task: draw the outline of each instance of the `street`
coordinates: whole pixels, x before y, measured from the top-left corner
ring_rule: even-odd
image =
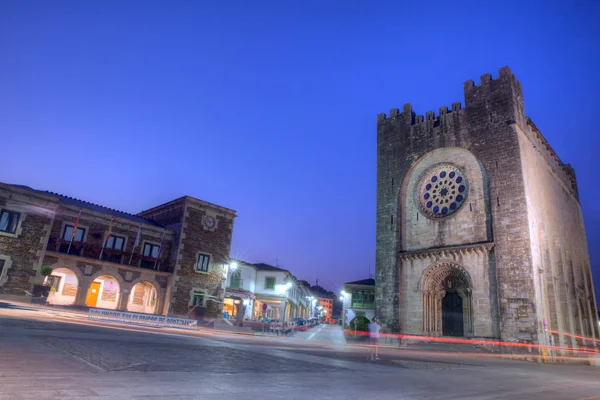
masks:
[[[495,356],[421,351],[410,347],[382,349],[379,362],[367,361],[368,349],[345,344],[340,326],[322,325],[291,337],[255,336],[205,330],[194,332],[114,325],[87,321],[83,313],[50,310],[46,307],[0,302],[0,400],[45,399],[258,399],[513,399],[600,399],[600,369],[582,365],[545,365],[522,361],[501,360]]]

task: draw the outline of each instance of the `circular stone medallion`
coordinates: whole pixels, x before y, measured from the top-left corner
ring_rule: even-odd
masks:
[[[444,164],[433,167],[425,174],[417,186],[417,193],[419,205],[423,214],[431,218],[442,218],[450,215],[457,211],[466,200],[468,193],[468,183],[465,174],[458,168],[450,164]]]

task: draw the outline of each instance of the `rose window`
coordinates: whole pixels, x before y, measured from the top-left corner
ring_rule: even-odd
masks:
[[[419,185],[419,205],[424,214],[430,217],[439,218],[447,216],[454,213],[459,209],[466,199],[468,191],[468,185],[465,174],[459,169],[451,165],[445,165],[432,168],[422,179]]]

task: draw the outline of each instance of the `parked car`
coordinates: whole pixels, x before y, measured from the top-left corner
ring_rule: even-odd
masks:
[[[297,317],[298,318],[293,318],[291,321],[294,325],[299,326],[304,326],[308,325],[308,321],[307,320],[303,318]]]

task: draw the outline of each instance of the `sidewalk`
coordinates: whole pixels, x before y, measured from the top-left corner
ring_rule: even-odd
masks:
[[[278,336],[270,332],[268,328],[264,331],[254,331],[246,327],[241,327],[217,322],[213,328],[201,326],[194,330],[158,327],[103,321],[89,321],[87,308],[73,308],[66,306],[59,306],[32,304],[31,303],[0,299],[0,317],[17,318],[23,318],[29,320],[32,324],[36,321],[53,322],[64,322],[95,327],[107,327],[125,330],[152,333],[160,333],[189,336],[236,337],[243,338],[255,337],[279,343],[291,341],[298,335],[307,332],[297,332],[291,336]],[[314,329],[308,332],[314,332]]]

